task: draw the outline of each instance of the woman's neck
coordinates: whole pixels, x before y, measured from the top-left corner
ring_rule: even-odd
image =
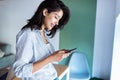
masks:
[[[48,44],[48,42],[45,36],[44,29],[45,31],[45,28],[43,24],[40,31],[41,33],[41,35],[45,44]]]
[[[45,30],[45,26],[43,25],[42,25],[40,30],[43,31]]]

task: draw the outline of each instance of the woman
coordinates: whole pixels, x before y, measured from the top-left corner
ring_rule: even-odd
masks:
[[[52,64],[52,62],[58,62],[62,60],[63,58],[68,56],[68,54],[64,52],[68,51],[64,49],[62,50],[55,51],[52,45],[49,40],[51,38],[55,36],[56,31],[64,27],[64,25],[68,22],[70,15],[70,13],[68,7],[60,0],[44,0],[40,5],[35,13],[31,19],[29,19],[27,25],[24,26],[18,34],[17,36],[16,47],[16,59],[12,67],[14,73],[16,77],[20,78],[23,80],[57,80],[57,73],[55,69]]]

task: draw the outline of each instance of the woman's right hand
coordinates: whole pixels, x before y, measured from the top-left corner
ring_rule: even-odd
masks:
[[[69,53],[65,53],[66,50],[64,49],[60,50],[59,50],[55,52],[51,55],[50,56],[50,57],[53,63],[55,60],[55,62],[59,62],[63,59],[69,55]]]

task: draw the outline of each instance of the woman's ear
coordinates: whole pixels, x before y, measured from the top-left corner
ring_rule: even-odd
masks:
[[[45,17],[48,13],[48,10],[46,9],[43,10],[43,14]]]

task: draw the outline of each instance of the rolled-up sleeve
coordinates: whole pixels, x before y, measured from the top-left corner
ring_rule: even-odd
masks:
[[[24,32],[17,36],[16,47],[16,59],[13,65],[14,72],[17,77],[20,78],[31,77],[32,75],[32,71],[33,65],[32,60],[33,62],[32,58],[33,60],[33,43],[32,39],[33,37],[32,32],[28,31]]]

